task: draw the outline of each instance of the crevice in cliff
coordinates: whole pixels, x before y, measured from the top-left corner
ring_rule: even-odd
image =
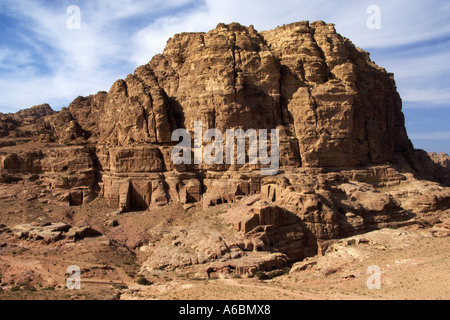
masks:
[[[372,160],[371,149],[369,137],[368,130],[368,124],[366,118],[364,121],[364,125],[366,140],[368,148],[368,158],[369,162],[373,162]]]
[[[153,133],[157,144],[159,141],[159,139],[157,130],[155,112],[153,106],[154,106],[153,99],[153,98],[149,92],[147,92],[150,102],[150,107],[152,111],[152,117]],[[144,107],[143,109],[145,118],[147,123],[147,127],[148,135],[151,136],[149,122],[149,116],[148,112]],[[147,87],[146,90],[148,91]]]
[[[372,162],[371,146],[369,138],[369,127],[367,119],[368,119],[367,111],[367,108],[364,108],[362,113],[363,117],[363,124],[365,139],[361,142],[366,142],[367,144],[367,152],[368,162]],[[361,94],[363,91],[362,92],[358,79],[357,79],[355,83],[357,90],[357,94],[355,100],[355,108],[354,106],[355,113],[358,108],[358,104],[360,109],[362,104],[361,102],[362,100]]]
[[[144,67],[148,71],[150,78],[151,76],[151,81],[155,83],[157,89],[163,98],[164,100],[164,105],[167,118],[168,116],[168,120],[170,127],[171,132],[181,127],[177,121],[175,113],[179,113],[175,109],[174,104],[171,99],[168,95],[166,91],[162,86],[157,76],[149,64]],[[146,89],[148,93],[149,91],[149,96],[151,100],[151,104],[152,110],[154,105],[153,101],[153,97],[150,92],[150,89],[147,85]],[[177,86],[177,91],[179,84],[179,76],[177,72],[171,68],[170,68],[176,76]],[[158,142],[159,142],[159,136],[155,136]],[[163,57],[166,63],[168,64],[166,59]],[[184,120],[184,115],[182,117]],[[156,135],[156,131],[155,134]]]
[[[146,127],[145,134],[146,132],[147,137],[151,138],[150,137],[150,133],[149,120],[148,121],[149,115],[147,111],[138,100],[137,102],[140,107],[142,111],[142,116],[143,116]],[[156,129],[155,131],[155,140],[156,138]],[[153,118],[153,123],[154,121],[154,116]],[[154,122],[153,124],[155,124]]]
[[[305,59],[303,58],[301,59],[300,70],[299,69],[300,77],[302,78],[300,78],[303,83],[306,83],[306,78],[305,63]]]
[[[150,89],[143,79],[142,79],[136,75],[135,76],[136,80],[140,82],[149,100],[149,107],[152,111],[153,116],[152,121],[154,132],[153,132],[156,142],[158,141],[155,118],[153,108],[153,99],[150,93]],[[145,130],[147,137],[151,138],[149,118],[149,113],[147,109],[140,103],[138,99],[136,99],[137,102],[142,110],[142,115],[143,115],[146,127],[146,130]]]
[[[314,113],[315,123],[315,129],[317,134],[318,134],[318,130],[317,132],[318,126],[318,120],[317,111],[318,105],[317,101],[313,95],[311,91],[311,88],[308,88],[308,91],[313,103],[312,107],[313,115]]]
[[[235,102],[237,102],[237,79],[238,75],[237,71],[236,54],[237,47],[236,46],[236,34],[234,33],[232,33],[232,38],[230,42],[231,46],[232,55],[232,59],[233,79],[234,99]]]
[[[327,58],[324,51],[318,42],[315,36],[315,29],[313,29],[313,31],[311,34],[313,40],[320,54],[320,56],[324,63],[326,70],[325,69],[326,74],[326,78],[324,82],[326,82],[332,78],[332,73],[330,69],[330,67],[328,63]]]
[[[212,113],[212,118],[211,123],[212,121],[212,127],[210,128],[217,128],[216,119],[216,108],[214,105]]]
[[[101,190],[100,183],[103,182],[103,177],[102,175],[103,167],[100,160],[99,160],[96,147],[90,147],[89,150],[89,154],[91,158],[93,164],[94,176],[94,184],[92,187],[93,194],[93,198],[98,198],[96,197],[100,196]]]
[[[124,87],[125,93],[125,97],[129,98],[128,87],[128,85],[126,81],[124,80],[122,80],[122,83]]]
[[[280,94],[279,100],[279,104],[281,120],[281,124],[284,126],[288,125],[285,121],[285,113],[288,118],[289,116],[289,120],[293,120],[292,119],[287,109],[287,103],[284,103],[284,100],[282,92],[283,92],[283,81],[282,66],[280,61],[278,59],[279,67],[279,78],[278,82],[279,86],[279,96]],[[294,130],[294,135],[295,133],[295,128]]]
[[[297,134],[294,120],[288,108],[288,104],[286,99],[283,95],[283,68],[285,68],[278,59],[279,63],[279,96],[280,94],[279,100],[279,104],[281,120],[282,125],[289,128],[291,127],[293,132],[291,133],[295,139],[297,143],[297,148],[292,149],[294,153],[295,152],[294,156],[298,157],[299,162],[299,166],[302,166],[302,158],[300,152],[300,140]],[[287,119],[285,120],[285,115]],[[288,121],[288,123],[285,122]]]

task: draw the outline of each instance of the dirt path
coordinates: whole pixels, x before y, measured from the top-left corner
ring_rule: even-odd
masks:
[[[245,288],[249,288],[275,292],[286,294],[300,300],[367,300],[367,297],[358,296],[354,296],[339,294],[328,294],[326,295],[307,292],[298,292],[286,289],[281,288],[277,288],[265,285],[265,286],[262,285],[246,284],[234,279],[218,279],[221,283],[229,286],[233,286]]]
[[[78,262],[68,260],[63,258],[53,257],[39,257],[39,259],[26,259],[9,256],[1,256],[0,260],[9,264],[14,267],[35,270],[39,272],[43,276],[49,279],[56,279],[60,282],[64,282],[66,275],[64,271],[65,265],[75,264]],[[129,282],[129,278],[124,274],[123,270],[115,270],[116,275],[120,276],[118,280],[114,280],[90,278],[85,278],[81,277],[81,283],[88,284],[115,285],[113,284],[122,285],[126,285],[130,287],[136,286],[134,282]],[[103,267],[100,264],[83,262],[83,266],[89,268]],[[54,262],[63,262],[63,264],[57,265]],[[50,266],[55,267],[51,269],[47,268]],[[44,267],[45,263],[48,267]]]

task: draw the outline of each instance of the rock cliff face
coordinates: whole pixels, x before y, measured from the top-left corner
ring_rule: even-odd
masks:
[[[155,56],[149,64],[138,68],[134,74],[116,82],[111,89],[98,122],[100,142],[114,145],[129,145],[135,143],[169,143],[172,130],[179,128],[194,129],[194,121],[202,121],[208,129],[248,128],[269,129],[282,127],[282,140],[285,152],[285,164],[309,167],[346,167],[386,162],[392,159],[394,153],[411,151],[412,147],[406,134],[400,100],[392,75],[370,61],[368,53],[358,49],[347,39],[336,33],[333,25],[317,22],[310,24],[302,22],[260,33],[238,24],[219,24],[217,28],[207,33],[195,33],[179,34],[169,40],[163,54]]]
[[[406,134],[401,100],[397,92],[393,75],[373,63],[365,52],[337,33],[333,25],[322,22],[299,22],[262,32],[236,23],[219,25],[208,33],[183,33],[170,38],[163,52],[122,80],[116,81],[109,91],[75,99],[68,107],[56,113],[46,104],[12,114],[0,114],[0,160],[3,184],[26,178],[39,186],[35,199],[43,198],[73,206],[85,204],[95,199],[104,199],[109,207],[122,211],[144,210],[179,202],[187,208],[194,204],[206,209],[225,204],[235,204],[232,210],[220,216],[234,227],[234,234],[228,236],[212,233],[203,240],[182,233],[186,246],[191,246],[190,254],[180,257],[179,246],[165,246],[164,238],[147,268],[187,265],[247,256],[256,251],[278,252],[284,256],[274,255],[277,261],[260,257],[261,268],[298,260],[325,250],[328,242],[334,239],[384,226],[405,223],[419,213],[449,209],[450,203],[448,156],[429,155],[414,149]],[[170,156],[175,142],[171,141],[172,131],[181,128],[194,132],[194,121],[203,122],[203,129],[280,129],[280,168],[278,176],[261,177],[257,165],[174,165]],[[254,263],[243,260],[238,265],[242,273],[254,271]]]

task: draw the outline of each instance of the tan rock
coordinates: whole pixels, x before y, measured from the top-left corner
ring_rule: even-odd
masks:
[[[258,270],[268,271],[317,254],[324,254],[335,239],[384,227],[399,227],[407,223],[428,224],[425,215],[450,208],[450,177],[448,156],[414,149],[406,134],[401,102],[393,76],[371,61],[368,53],[357,48],[350,41],[337,33],[333,24],[303,21],[260,32],[237,23],[221,24],[209,32],[175,34],[168,42],[164,50],[124,79],[117,80],[108,91],[77,98],[67,107],[55,112],[47,105],[41,105],[12,114],[0,114],[0,198],[45,203],[55,201],[72,206],[82,206],[99,196],[116,212],[152,210],[174,203],[179,206],[180,216],[208,212],[214,222],[196,221],[182,230],[169,229],[153,247],[143,269],[172,269],[200,264],[217,264],[218,270],[236,270],[241,274],[253,275]],[[173,130],[184,128],[192,132],[196,121],[202,121],[204,130],[215,128],[223,132],[228,129],[279,129],[280,168],[277,175],[262,177],[259,170],[262,164],[190,164],[174,165],[170,156],[176,141],[170,141]],[[28,226],[15,227],[15,234],[28,238],[42,238],[49,243],[64,237],[75,239],[89,233],[87,228],[59,230],[53,226]],[[115,228],[115,237],[131,248],[141,247],[148,239],[147,233],[130,235]],[[334,271],[332,264],[325,273]]]

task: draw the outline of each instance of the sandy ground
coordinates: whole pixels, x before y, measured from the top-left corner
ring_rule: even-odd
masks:
[[[412,244],[406,247],[389,250],[377,250],[373,255],[363,261],[355,262],[345,268],[327,276],[313,268],[277,277],[271,280],[260,281],[255,278],[245,279],[222,279],[187,281],[174,280],[163,285],[146,288],[132,294],[123,293],[121,299],[186,299],[201,300],[205,298],[223,300],[232,299],[257,300],[356,300],[391,299],[408,300],[415,299],[446,300],[450,298],[450,257],[449,253],[450,245],[447,237],[438,238],[432,237],[421,237],[414,240]],[[381,271],[380,281],[381,289],[368,289],[367,280],[371,275],[366,272],[368,267],[374,265],[379,266]]]
[[[177,272],[162,272],[145,276],[150,285],[139,285],[139,273],[142,262],[148,258],[149,253],[131,249],[123,244],[135,243],[144,232],[149,238],[158,236],[144,231],[157,227],[163,229],[167,226],[182,223],[183,219],[190,219],[187,213],[181,219],[178,207],[167,207],[158,211],[129,213],[114,217],[112,210],[106,210],[104,204],[95,201],[87,206],[72,208],[62,208],[52,204],[27,202],[3,199],[0,204],[0,223],[10,227],[17,224],[35,221],[63,221],[74,225],[82,220],[104,234],[95,238],[88,238],[76,242],[62,241],[47,245],[31,240],[18,239],[7,233],[0,233],[0,299],[44,299],[48,300],[61,299],[121,299],[125,300],[146,299],[169,300],[269,300],[384,299],[441,299],[446,300],[450,298],[450,251],[449,232],[437,232],[433,229],[412,226],[394,230],[382,230],[360,236],[371,240],[366,244],[337,247],[336,252],[322,258],[311,258],[318,263],[301,271],[283,274],[270,280],[262,280],[221,275],[209,280],[204,277],[199,277],[189,270]],[[66,271],[69,265],[78,265],[81,269],[81,290],[69,290],[66,285],[67,278]],[[381,289],[371,289],[367,288],[367,268],[373,265],[379,266],[381,272],[380,279]],[[111,217],[118,220],[120,226],[113,228],[106,226]]]

